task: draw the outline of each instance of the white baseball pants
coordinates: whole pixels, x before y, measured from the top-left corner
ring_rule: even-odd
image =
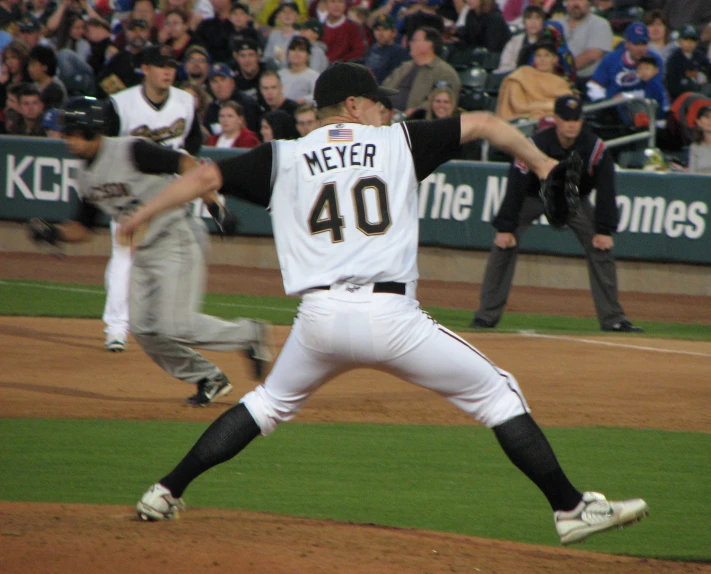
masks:
[[[126,341],[129,330],[129,307],[128,303],[130,276],[132,261],[131,247],[119,244],[116,240],[116,222],[111,220],[110,225],[112,245],[112,252],[105,271],[105,278],[106,300],[102,319],[106,326],[104,331],[108,338]]]
[[[433,390],[488,427],[494,427],[529,410],[517,381],[511,374],[498,368],[473,346],[439,324],[420,308],[418,302],[412,297],[386,293],[372,293],[373,286],[360,286],[350,293],[348,283],[325,290],[313,290],[304,295],[291,331],[265,383],[243,397],[242,401],[259,426],[263,435],[271,433],[279,423],[292,419],[311,395],[323,384],[338,374],[359,367],[371,367],[381,369],[417,385]]]

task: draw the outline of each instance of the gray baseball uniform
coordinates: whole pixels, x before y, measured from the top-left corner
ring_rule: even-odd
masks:
[[[205,290],[207,233],[204,223],[189,216],[181,206],[160,215],[151,221],[145,235],[135,247],[129,294],[130,330],[145,352],[168,373],[184,381],[195,383],[222,375],[221,370],[190,347],[224,351],[248,350],[257,337],[255,323],[246,319],[232,322],[199,313]],[[81,173],[81,193],[84,200],[94,203],[113,218],[130,211],[157,194],[173,179],[179,163],[180,153],[134,137],[105,138],[96,157]]]

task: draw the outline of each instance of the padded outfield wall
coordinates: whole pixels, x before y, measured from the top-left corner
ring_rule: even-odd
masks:
[[[709,204],[711,200],[711,176],[620,171],[617,175],[620,222],[615,239],[615,254],[620,263],[620,289],[711,295],[711,288],[706,280],[711,262],[711,232],[709,228]],[[420,261],[423,277],[478,282],[494,233],[490,223],[502,202],[506,186],[508,165],[454,161],[443,166],[421,183],[419,190],[420,237],[423,248]],[[43,217],[51,221],[61,221],[71,215],[76,203],[77,175],[80,163],[69,155],[61,142],[39,138],[1,137],[0,142],[0,219],[21,222],[33,217]],[[541,219],[524,237],[521,248],[523,255],[517,274],[517,284],[587,288],[585,266],[581,264],[582,249],[572,233],[554,231]],[[243,264],[264,267],[277,266],[270,238],[272,231],[269,216],[263,209],[229,197],[228,204],[240,216],[242,237],[214,244],[213,262]],[[12,239],[14,226],[2,225],[0,248],[18,250],[26,247]],[[215,159],[231,155],[235,151],[204,148],[201,155]],[[243,247],[237,257],[227,252],[234,243]],[[205,209],[201,210],[207,222],[212,223]],[[73,251],[82,254],[86,247]]]

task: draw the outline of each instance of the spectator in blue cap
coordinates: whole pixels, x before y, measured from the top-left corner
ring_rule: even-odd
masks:
[[[211,65],[209,76],[209,87],[215,99],[208,107],[205,114],[205,125],[213,135],[218,135],[222,132],[219,122],[219,112],[222,104],[231,100],[240,104],[244,110],[247,127],[255,133],[259,131],[261,114],[256,100],[242,93],[237,87],[233,70],[225,63],[218,62]]]
[[[593,101],[615,97],[623,93],[636,93],[643,96],[644,88],[636,70],[637,63],[645,56],[650,55],[655,59],[659,71],[658,76],[661,80],[661,70],[663,70],[663,63],[659,55],[648,50],[649,38],[647,26],[641,22],[632,22],[626,29],[624,35],[624,44],[619,48],[609,53],[604,57],[587,85],[588,97]]]

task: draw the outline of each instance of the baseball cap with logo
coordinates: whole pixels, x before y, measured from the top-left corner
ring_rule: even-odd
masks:
[[[395,30],[395,22],[392,16],[384,14],[381,14],[375,21],[372,27],[373,31],[374,30],[379,27],[391,30]]]
[[[699,33],[695,26],[691,25],[685,25],[679,32],[679,38],[684,39],[697,40],[701,39]]]
[[[42,127],[49,130],[56,131],[62,131],[62,127],[59,120],[59,109],[51,109],[44,113],[42,124]]]
[[[214,63],[210,69],[209,78],[213,78],[219,76],[230,78],[236,77],[233,71],[227,64],[221,63]]]
[[[351,96],[368,98],[376,100],[381,97],[393,96],[399,91],[379,86],[373,73],[365,66],[353,63],[337,63],[327,69],[317,78],[314,93],[314,98],[318,108],[328,107],[341,103]]]
[[[649,43],[649,36],[647,27],[644,23],[638,22],[634,22],[629,24],[624,33],[624,39],[634,44],[643,43]]]
[[[554,111],[555,115],[559,116],[563,121],[576,121],[581,119],[583,110],[582,107],[582,101],[577,97],[570,95],[566,95],[557,98],[555,102]]]
[[[234,35],[231,40],[231,48],[233,52],[237,52],[250,50],[259,53],[261,48],[258,42],[252,38],[245,37],[240,35]]]
[[[177,67],[179,62],[173,57],[171,48],[167,46],[152,46],[145,49],[143,53],[143,64],[162,68],[167,67]]]
[[[20,33],[30,33],[39,32],[41,29],[41,25],[39,21],[32,15],[28,14],[21,19],[19,23],[19,29]]]
[[[205,57],[208,62],[211,62],[211,57],[207,50],[203,47],[199,45],[192,45],[185,51],[184,56],[184,60],[186,61],[194,54],[199,54]]]

